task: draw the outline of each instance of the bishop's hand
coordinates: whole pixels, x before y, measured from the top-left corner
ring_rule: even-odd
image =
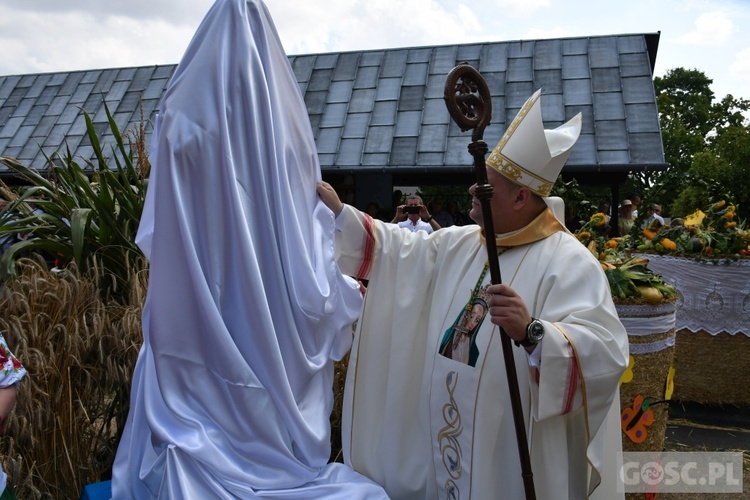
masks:
[[[319,196],[326,206],[333,211],[334,215],[338,216],[343,209],[343,204],[335,190],[330,184],[324,181],[317,184],[316,189]]]
[[[491,295],[488,303],[491,322],[503,328],[506,334],[513,340],[520,342],[526,338],[526,327],[531,321],[531,317],[523,300],[512,288],[504,284],[497,284],[495,285],[490,285],[487,290]]]

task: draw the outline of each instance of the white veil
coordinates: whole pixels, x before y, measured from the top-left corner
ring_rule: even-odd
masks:
[[[332,214],[316,196],[316,183],[322,178],[306,109],[296,80],[265,5],[259,0],[217,0],[199,27],[173,77],[162,102],[151,145],[152,174],[137,241],[150,261],[150,281],[143,319],[144,341],[133,378],[130,414],[113,469],[113,498],[252,498],[256,496],[280,498],[385,498],[380,488],[342,464],[327,465],[330,449],[333,360],[341,357],[351,345],[351,325],[359,313],[362,298],[354,281],[341,275],[334,259]]]

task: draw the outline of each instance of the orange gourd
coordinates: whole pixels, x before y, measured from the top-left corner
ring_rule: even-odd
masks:
[[[663,238],[660,242],[663,247],[667,250],[673,251],[677,251],[677,247],[675,242],[668,238]]]

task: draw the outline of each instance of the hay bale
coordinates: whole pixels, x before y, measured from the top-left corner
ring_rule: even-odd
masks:
[[[656,404],[650,407],[654,415],[654,422],[646,428],[646,439],[639,443],[635,443],[623,432],[623,451],[663,451],[668,415],[668,405],[663,402],[669,370],[674,360],[675,331],[674,326],[676,308],[673,303],[654,304],[616,304],[618,314],[627,331],[631,355],[635,362],[632,368],[632,381],[620,385],[620,394],[621,412],[632,405],[636,397],[640,396]]]
[[[708,404],[747,405],[750,401],[750,389],[743,382],[750,373],[750,327],[747,322],[750,311],[750,259],[710,259],[704,260],[666,255],[639,254],[649,259],[649,267],[675,287],[678,292],[676,323],[677,335],[675,351],[675,400]]]
[[[742,333],[732,335],[726,332],[721,332],[716,335],[712,335],[704,330],[693,332],[687,329],[682,329],[677,332],[675,355],[675,400],[708,404],[727,404],[740,406],[750,404],[750,386],[745,381],[750,380],[750,337]]]

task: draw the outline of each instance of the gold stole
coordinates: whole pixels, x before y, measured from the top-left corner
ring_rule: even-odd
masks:
[[[565,231],[565,229],[549,208],[547,208],[529,224],[523,228],[515,232],[503,235],[496,235],[496,244],[498,248],[507,247],[520,246],[544,239],[558,231]],[[485,234],[482,229],[481,236],[484,245]]]

